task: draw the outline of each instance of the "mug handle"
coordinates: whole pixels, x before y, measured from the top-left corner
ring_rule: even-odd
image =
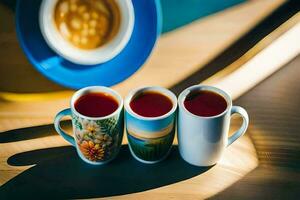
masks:
[[[61,111],[55,116],[54,125],[55,129],[63,138],[74,146],[75,146],[75,141],[73,137],[69,135],[65,132],[62,129],[60,125],[61,118],[68,115],[71,115],[71,109],[69,108],[67,109],[65,109]]]
[[[243,118],[243,122],[241,126],[233,135],[228,138],[228,142],[227,146],[231,145],[231,144],[245,133],[247,129],[249,122],[249,118],[247,113],[245,109],[239,106],[233,106],[231,109],[231,116],[236,113],[239,114]]]

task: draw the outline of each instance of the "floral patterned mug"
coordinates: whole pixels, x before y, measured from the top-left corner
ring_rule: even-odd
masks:
[[[72,96],[70,104],[70,108],[63,110],[57,114],[54,121],[54,125],[57,132],[66,140],[72,144],[76,148],[77,152],[81,159],[90,164],[98,165],[106,163],[110,161],[115,158],[119,151],[122,141],[124,124],[123,119],[123,100],[121,96],[115,91],[109,88],[100,86],[91,86],[79,90]],[[94,92],[106,93],[112,96],[118,103],[118,108],[112,113],[106,116],[102,117],[93,117],[85,116],[78,112],[75,108],[75,103],[77,99],[84,95],[88,93],[96,93]],[[75,138],[69,135],[62,130],[60,126],[60,122],[61,118],[68,115],[70,115],[72,118],[73,131]]]

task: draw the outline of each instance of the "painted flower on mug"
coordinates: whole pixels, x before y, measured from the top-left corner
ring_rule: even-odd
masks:
[[[112,137],[107,134],[100,134],[98,135],[95,136],[95,139],[96,137],[95,142],[101,145],[103,149],[104,148],[105,148],[111,145],[112,143]]]
[[[107,159],[112,155],[116,148],[119,139],[118,135],[119,129],[116,119],[96,120],[81,119],[81,118],[73,115],[73,121],[75,129],[75,134],[79,148],[82,153],[88,160],[93,161],[101,161]]]
[[[86,134],[88,133],[84,130],[75,129],[75,135],[78,141],[82,141],[84,137],[85,133]]]
[[[104,158],[105,152],[104,150],[99,144],[95,144],[91,141],[83,141],[82,143],[78,144],[81,151],[84,156],[88,159],[92,161],[102,160]]]
[[[90,120],[83,119],[82,122],[82,126],[83,130],[84,130],[91,136],[95,135],[97,133],[101,132],[100,126],[94,121]]]

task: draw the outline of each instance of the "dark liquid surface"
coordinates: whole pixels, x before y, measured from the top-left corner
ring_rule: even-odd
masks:
[[[202,90],[204,91],[194,91],[189,94],[186,98],[184,102],[184,105],[187,110],[196,115],[205,117],[209,117],[214,116],[220,114],[224,111],[225,111],[227,107],[227,103],[225,99],[220,95],[214,92],[208,91]]]
[[[81,114],[85,116],[94,117],[101,117],[106,116],[112,113],[117,110],[118,106],[118,103],[116,99],[110,95],[106,93],[89,93],[80,97],[75,103],[75,109]]]
[[[133,98],[134,99],[130,102],[130,106],[133,111],[138,114],[145,117],[156,117],[161,116],[167,113],[172,109],[173,105],[172,101],[166,96],[157,92],[149,91],[147,91],[140,94]]]

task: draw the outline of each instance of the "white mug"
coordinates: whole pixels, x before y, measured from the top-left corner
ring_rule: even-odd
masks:
[[[179,108],[177,129],[179,150],[182,158],[190,164],[198,166],[210,166],[216,164],[220,159],[226,147],[227,147],[244,134],[248,126],[249,118],[246,110],[238,106],[232,106],[232,99],[227,93],[222,90],[215,87],[202,85],[195,85],[184,90],[178,97],[178,106]],[[187,110],[184,105],[185,98],[192,92],[202,90],[215,92],[223,97],[227,103],[227,108],[221,113],[215,116],[205,117],[195,115]],[[233,135],[228,138],[229,127],[230,123],[231,115],[235,114],[236,113],[242,116],[243,120],[242,126]]]
[[[120,11],[120,15],[121,20],[119,30],[117,34],[106,44],[97,48],[87,50],[78,48],[74,46],[63,37],[57,29],[53,18],[54,14],[55,7],[58,1],[59,0],[43,0],[40,7],[39,16],[39,23],[42,34],[46,42],[52,50],[66,59],[74,63],[78,64],[87,65],[91,65],[103,63],[110,60],[119,54],[124,48],[129,41],[133,31],[134,23],[134,9],[131,0],[114,0],[118,5]]]

